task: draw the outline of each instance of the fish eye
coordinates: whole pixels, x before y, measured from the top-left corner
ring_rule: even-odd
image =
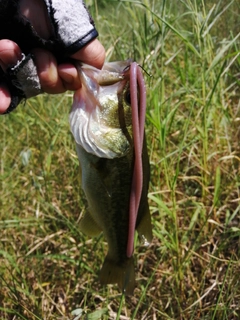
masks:
[[[131,105],[131,97],[130,90],[127,90],[124,97],[125,102],[129,105]]]

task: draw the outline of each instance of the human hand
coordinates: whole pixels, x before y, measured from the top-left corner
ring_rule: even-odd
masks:
[[[34,61],[36,65],[41,85],[43,91],[51,94],[62,93],[68,90],[76,90],[81,87],[80,79],[79,79],[77,71],[74,65],[70,63],[58,64],[53,54],[46,50],[37,48],[32,51],[34,57]],[[20,5],[21,13],[30,20],[34,28],[42,38],[48,39],[51,35],[51,27],[48,20],[47,12],[42,0],[20,0]],[[71,56],[74,60],[86,63],[98,68],[101,68],[104,62],[105,56],[105,51],[100,42],[96,39],[94,39],[84,47]],[[8,40],[0,40],[0,64],[4,72],[9,66],[14,65],[21,59],[21,50],[15,42]],[[0,113],[4,113],[10,104],[11,100],[10,94],[7,88],[1,85],[0,90]]]

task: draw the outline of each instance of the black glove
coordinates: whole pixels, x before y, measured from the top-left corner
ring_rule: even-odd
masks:
[[[68,57],[76,52],[98,36],[98,34],[93,21],[82,0],[41,0],[45,2],[51,24],[55,35],[47,40],[42,38],[38,35],[29,21],[19,11],[19,1],[11,0],[0,0],[0,39],[8,39],[17,43],[23,53],[22,58],[15,66],[8,68],[5,74],[0,67],[0,85],[3,84],[7,87],[11,95],[11,104],[5,113],[11,112],[22,100],[36,95],[42,92],[41,87],[33,57],[30,52],[34,48],[43,48],[53,53],[59,63],[68,61]]]

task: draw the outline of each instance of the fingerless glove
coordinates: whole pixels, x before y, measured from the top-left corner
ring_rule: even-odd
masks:
[[[94,23],[83,1],[81,0],[44,0],[52,28],[54,34],[48,39],[43,39],[36,32],[28,19],[21,14],[19,8],[19,1],[11,0],[0,0],[0,39],[8,39],[17,43],[23,53],[20,61],[14,66],[10,66],[5,73],[0,67],[0,85],[6,85],[11,95],[11,104],[5,113],[8,113],[15,109],[18,104],[23,100],[37,95],[42,92],[41,87],[33,57],[30,51],[34,48],[43,48],[53,53],[58,62],[63,62],[68,60],[69,56],[75,53],[99,35],[95,28]]]

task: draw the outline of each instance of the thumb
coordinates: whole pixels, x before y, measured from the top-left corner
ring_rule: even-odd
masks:
[[[97,68],[101,69],[104,63],[105,57],[105,50],[102,44],[96,39],[92,41],[84,47],[74,54],[71,57],[77,60],[90,65]]]

